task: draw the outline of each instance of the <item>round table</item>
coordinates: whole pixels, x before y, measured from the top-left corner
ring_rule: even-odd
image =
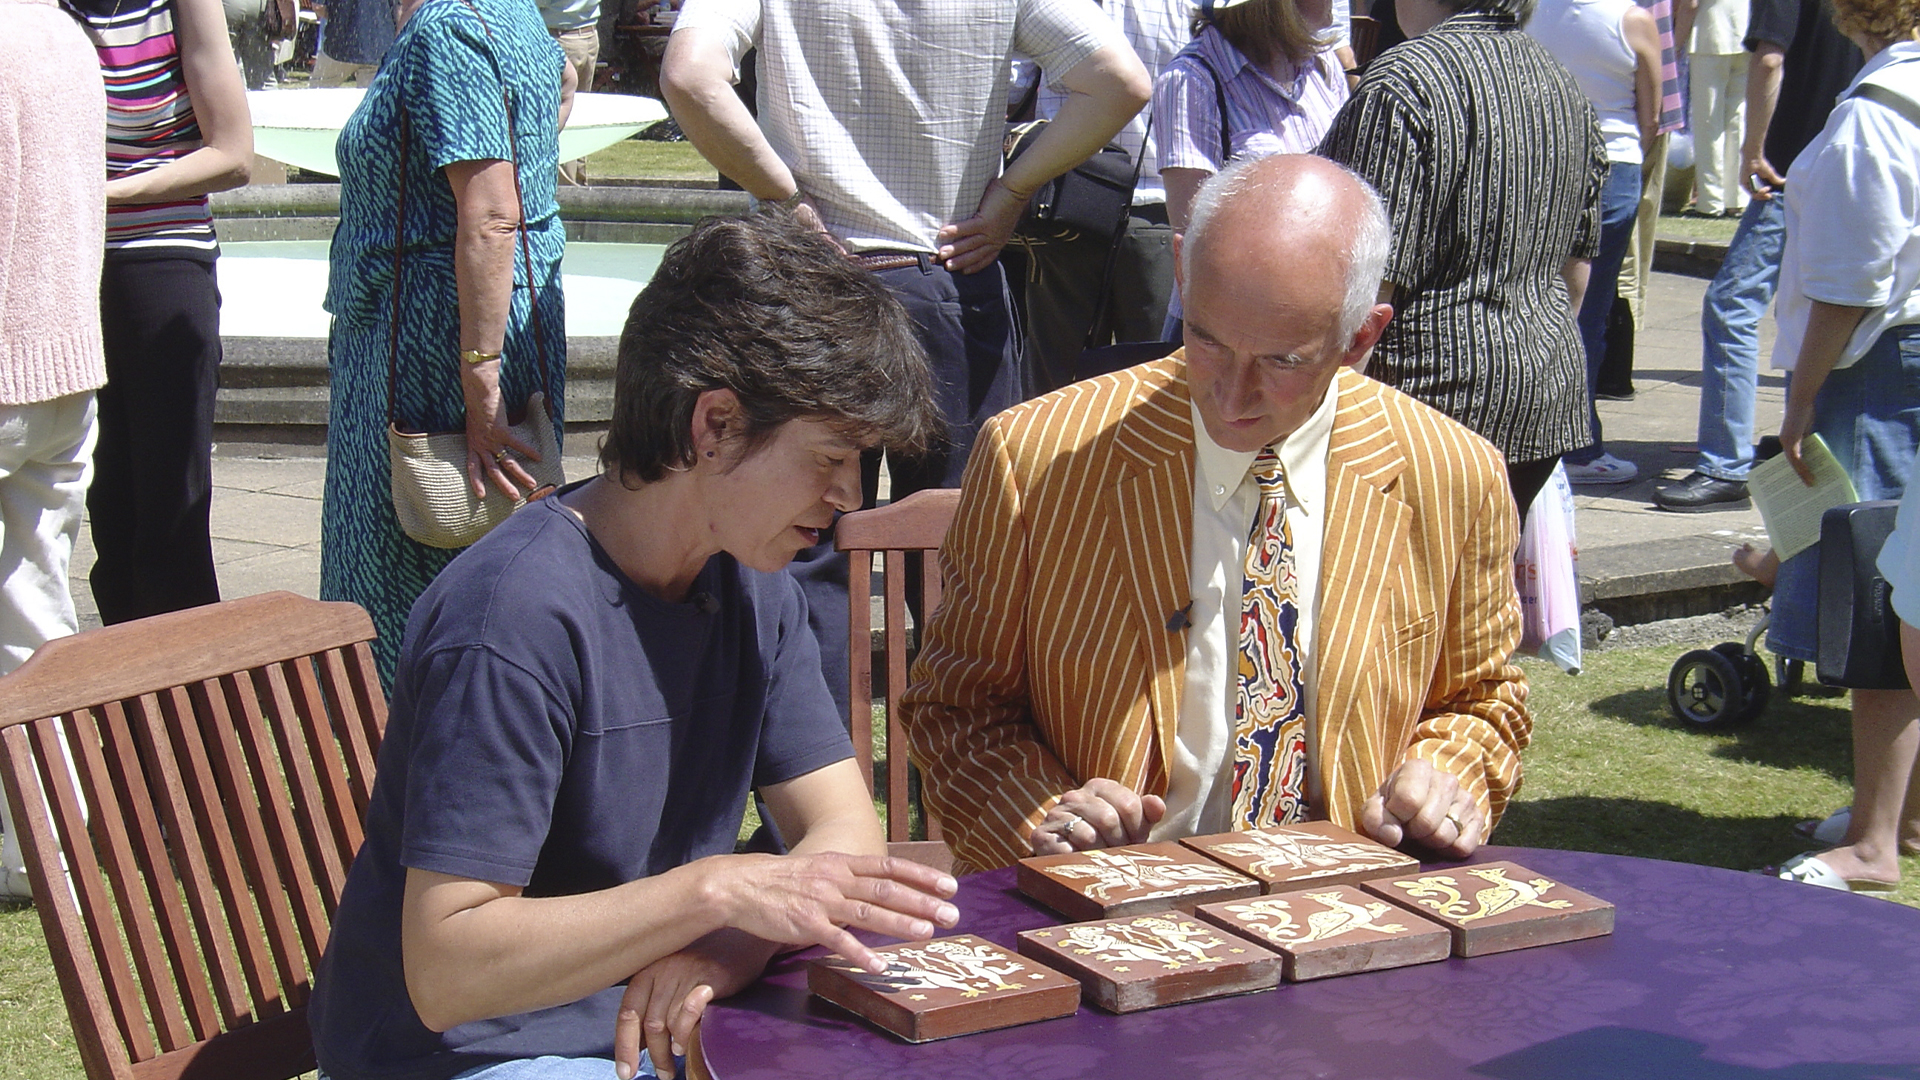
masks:
[[[1587,853],[1487,846],[1469,862],[1509,859],[1617,905],[1617,928],[1611,937],[1295,984],[1272,991],[1115,1016],[1085,1004],[1071,1017],[917,1045],[907,1044],[806,993],[804,953],[780,962],[750,990],[710,1007],[703,1025],[703,1048],[714,1080],[906,1080],[1097,1077],[1107,1080],[1322,1078],[1509,1078],[1581,1080],[1705,1080],[1920,1077],[1920,909],[1712,867]],[[1017,891],[1010,868],[962,880],[959,928],[1012,948],[1018,931],[1063,921]]]

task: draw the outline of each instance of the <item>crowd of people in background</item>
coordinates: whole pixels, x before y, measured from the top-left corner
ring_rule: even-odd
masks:
[[[868,1],[686,0],[665,50],[659,90],[690,143],[757,204],[753,217],[700,224],[637,300],[621,344],[614,419],[597,477],[567,487],[466,554],[409,537],[392,504],[388,429],[461,433],[473,492],[528,496],[539,452],[512,427],[531,419],[564,436],[566,352],[559,186],[588,180],[557,148],[576,91],[594,87],[605,12],[594,0],[326,0],[310,85],[366,89],[340,139],[341,195],[328,284],[330,395],[320,594],[366,607],[393,713],[363,855],[341,908],[357,917],[323,963],[314,1017],[322,1067],[338,1080],[416,1067],[446,1075],[531,1048],[668,1076],[704,1001],[755,976],[776,942],[847,944],[846,923],[917,935],[952,922],[950,877],[888,862],[845,746],[848,567],[829,539],[834,514],[874,505],[883,459],[894,497],[966,484],[976,547],[992,548],[993,494],[1019,488],[1018,438],[1068,454],[1007,411],[1068,383],[1085,348],[1144,342],[1210,359],[1139,370],[1119,418],[1177,400],[1188,471],[1229,450],[1246,342],[1237,335],[1255,285],[1228,282],[1218,238],[1195,279],[1187,230],[1215,214],[1246,221],[1255,196],[1384,226],[1382,267],[1359,296],[1311,290],[1317,340],[1266,358],[1281,379],[1312,370],[1318,398],[1273,431],[1327,431],[1338,407],[1393,412],[1392,437],[1452,450],[1476,486],[1505,491],[1466,549],[1507,548],[1557,469],[1576,485],[1620,485],[1639,471],[1605,443],[1596,400],[1631,395],[1632,345],[1689,64],[1695,216],[1741,219],[1705,301],[1698,462],[1653,497],[1662,510],[1700,512],[1749,506],[1761,316],[1777,300],[1775,368],[1792,371],[1779,443],[1796,469],[1819,434],[1864,499],[1901,498],[1920,447],[1920,11],[1895,0],[1377,0],[1359,22],[1339,0],[920,0],[901,23]],[[247,183],[253,160],[246,91],[274,85],[303,14],[288,0],[0,0],[13,45],[0,60],[0,238],[0,675],[76,625],[67,567],[84,511],[97,555],[89,584],[104,623],[219,601],[209,527],[214,401],[221,355],[213,193]],[[1899,850],[1919,846],[1920,698],[1862,689],[1853,694],[1857,793],[1852,809],[1810,828],[1834,846],[1781,867],[1783,877],[1866,892],[1899,880]],[[1016,275],[1002,258],[1034,193],[1113,141],[1138,169],[1111,242],[1071,236],[1024,244]],[[1502,673],[1500,760],[1451,788],[1440,848],[1470,852],[1494,824],[1527,737],[1524,676],[1478,653],[1447,662]],[[1784,560],[1747,550],[1735,562],[1774,589],[1769,648],[1813,660],[1818,547]],[[1122,802],[1144,830],[1149,803],[1085,785],[1026,818],[1036,844],[1079,845],[1075,831]],[[558,898],[586,925],[646,922],[623,949],[525,933],[524,904]],[[719,863],[751,787],[796,861]],[[737,733],[737,746],[701,757],[645,729],[698,717]],[[474,993],[462,969],[511,951],[515,993]],[[0,899],[31,893],[1,805]],[[663,807],[669,769],[719,778],[711,799]],[[420,794],[478,775],[499,783],[452,810]],[[1024,417],[1106,416],[1081,391]],[[1004,127],[1028,115],[1048,122],[1009,160]],[[1406,483],[1437,507],[1464,494],[1417,472]],[[1394,771],[1365,814],[1392,831]],[[724,637],[722,653],[677,656],[694,632]],[[1372,257],[1342,251],[1325,265],[1365,277]],[[1446,423],[1380,395],[1376,383],[1434,408]],[[594,748],[594,775],[571,771],[576,740]],[[759,84],[751,102],[735,92],[750,53]],[[961,572],[1013,580],[985,554]],[[839,917],[878,889],[894,900]]]

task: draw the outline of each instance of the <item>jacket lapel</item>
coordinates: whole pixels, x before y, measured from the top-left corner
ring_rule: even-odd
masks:
[[[1111,584],[1088,582],[1088,588],[1112,587],[1126,609],[1126,618],[1140,628],[1141,660],[1150,675],[1148,686],[1150,717],[1157,735],[1158,761],[1148,774],[1166,777],[1177,725],[1181,689],[1185,676],[1185,634],[1168,628],[1170,616],[1188,606],[1194,455],[1192,423],[1184,364],[1174,357],[1163,362],[1164,384],[1147,391],[1120,419],[1114,436],[1118,480],[1106,491],[1102,519],[1109,523],[1105,540],[1117,554],[1123,580]]]
[[[1368,763],[1380,759],[1380,724],[1359,715],[1359,693],[1365,682],[1365,665],[1380,654],[1382,603],[1394,575],[1387,572],[1396,552],[1404,552],[1413,510],[1389,491],[1408,463],[1387,421],[1375,385],[1364,377],[1345,370],[1339,374],[1339,402],[1329,446],[1327,518],[1323,541],[1318,627],[1315,654],[1317,698],[1317,762],[1322,781],[1321,797],[1332,807],[1357,804],[1344,796],[1373,774]]]

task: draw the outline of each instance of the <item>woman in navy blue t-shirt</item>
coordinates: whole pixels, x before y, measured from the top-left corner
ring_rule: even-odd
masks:
[[[746,986],[779,946],[817,943],[871,961],[847,926],[919,938],[956,921],[951,877],[885,856],[881,829],[824,682],[802,595],[781,569],[861,500],[859,455],[867,448],[923,449],[939,428],[925,363],[903,308],[824,240],[778,213],[706,221],[673,247],[634,305],[620,345],[613,424],[601,454],[602,474],[526,508],[455,560],[423,595],[409,621],[363,847],[349,875],[309,1011],[319,1063],[328,1078],[603,1077],[651,1069],[665,1076],[707,1002]],[[747,797],[756,788],[792,852],[783,856],[732,854]]]

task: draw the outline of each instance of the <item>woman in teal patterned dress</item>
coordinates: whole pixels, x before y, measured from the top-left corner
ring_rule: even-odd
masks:
[[[469,483],[525,493],[533,484],[517,457],[534,454],[507,430],[533,391],[545,391],[558,437],[562,421],[565,337],[559,269],[565,239],[555,200],[557,133],[571,99],[573,76],[531,0],[410,0],[401,4],[402,30],[339,140],[342,213],[333,241],[326,309],[334,316],[330,338],[331,404],[322,528],[321,596],[357,602],[371,613],[379,637],[372,647],[384,682],[390,685],[411,604],[456,552],[421,545],[402,533],[392,508],[386,432],[395,295],[394,236],[402,230],[393,415],[407,431],[466,430]],[[542,386],[542,347],[548,378]]]

